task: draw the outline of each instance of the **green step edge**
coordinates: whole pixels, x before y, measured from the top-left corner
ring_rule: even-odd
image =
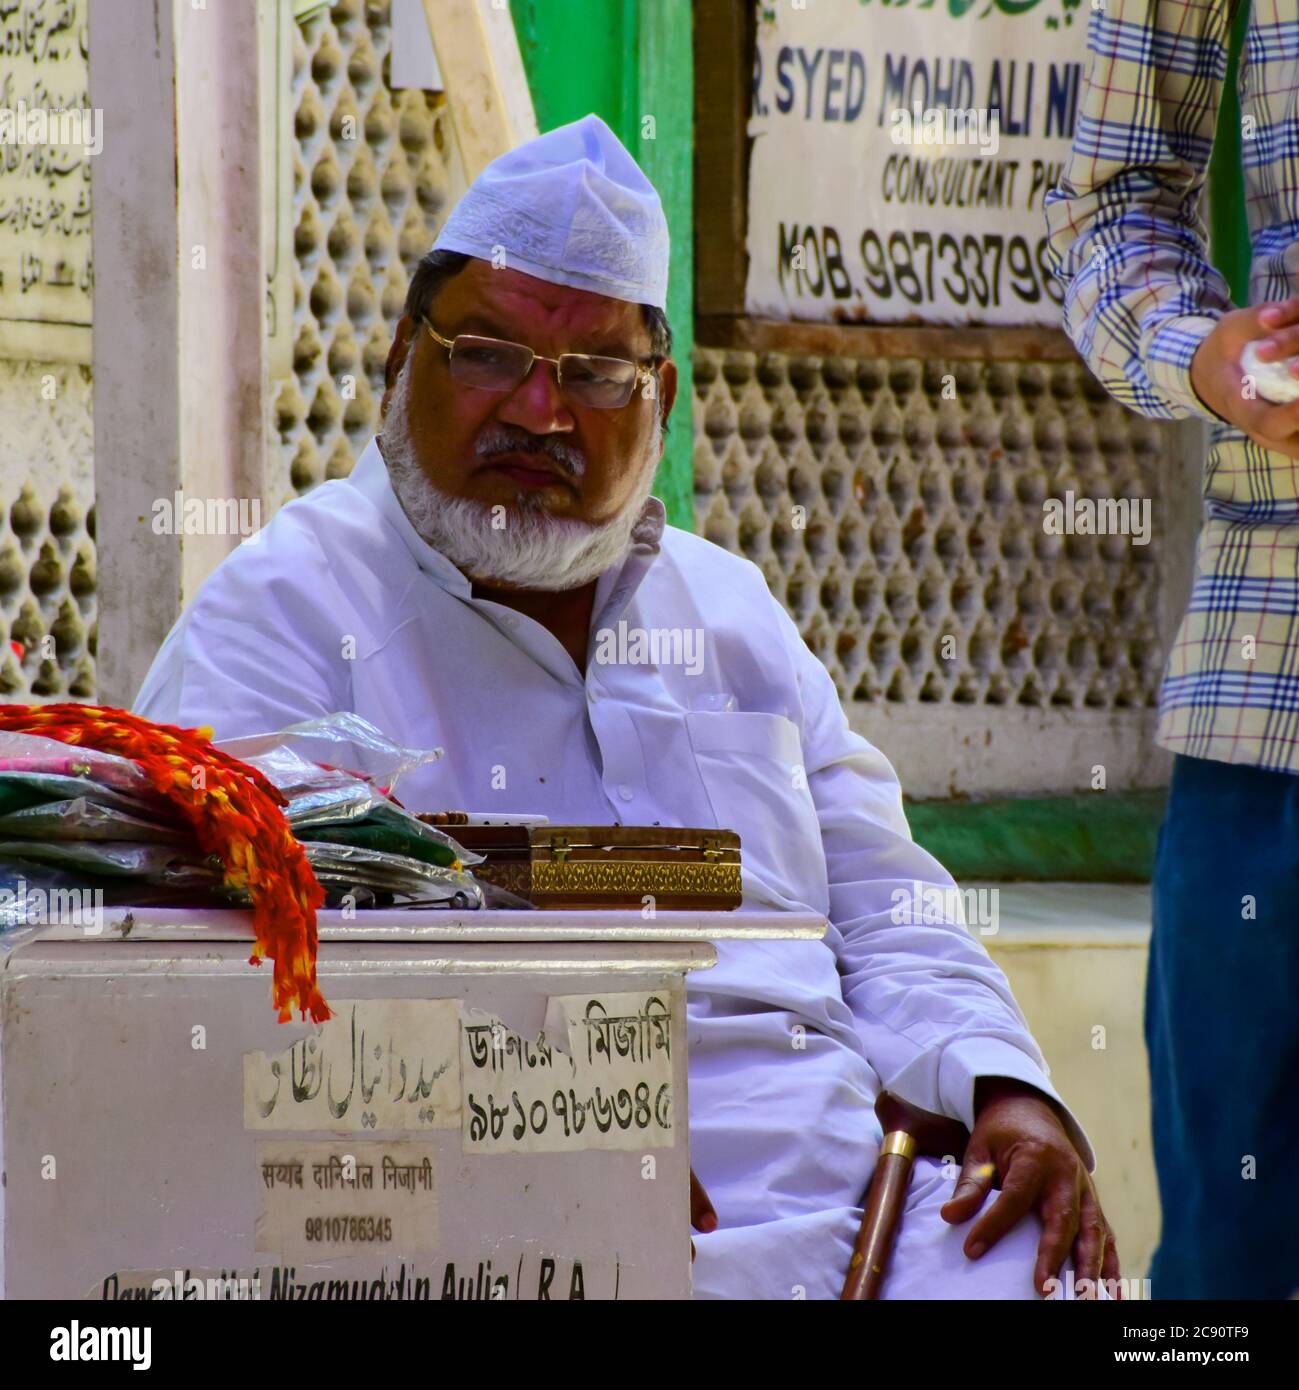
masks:
[[[1158,831],[1166,799],[1166,789],[1129,792],[1103,792],[1067,797],[990,799],[981,801],[908,801],[904,806],[914,839],[947,869],[958,882],[971,880],[1057,882],[1150,882]]]

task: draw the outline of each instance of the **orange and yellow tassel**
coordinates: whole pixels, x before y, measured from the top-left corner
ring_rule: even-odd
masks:
[[[273,962],[273,999],[281,1022],[291,1021],[294,1009],[318,1023],[332,1016],[317,985],[317,910],[326,898],[281,811],[286,799],[260,772],[212,747],[210,729],[189,729],[157,724],[115,707],[65,704],[0,706],[0,730],[37,735],[126,757],[143,768],[154,788],[176,806],[192,829],[201,851],[220,858],[225,885],[250,894],[256,942],[249,962],[258,966],[268,956]]]

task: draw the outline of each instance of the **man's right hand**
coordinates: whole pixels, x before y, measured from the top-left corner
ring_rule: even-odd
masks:
[[[690,1189],[691,1223],[694,1229],[706,1234],[717,1229],[718,1217],[705,1190],[691,1169],[690,1174]],[[695,1247],[692,1239],[691,1244],[691,1261],[695,1259]]]
[[[1246,344],[1257,339],[1260,360],[1277,361],[1299,354],[1299,296],[1284,300],[1226,313],[1201,343],[1192,360],[1190,373],[1193,389],[1207,408],[1236,427],[1260,445],[1299,460],[1299,402],[1277,405],[1247,393],[1240,358]]]

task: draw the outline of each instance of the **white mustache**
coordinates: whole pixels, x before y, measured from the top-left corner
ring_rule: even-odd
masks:
[[[574,478],[581,478],[586,470],[586,459],[582,451],[553,436],[536,436],[522,430],[513,430],[497,424],[487,426],[476,441],[475,450],[481,457],[508,452],[541,453],[552,459]]]

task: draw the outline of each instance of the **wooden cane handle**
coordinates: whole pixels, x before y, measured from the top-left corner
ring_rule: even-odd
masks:
[[[864,1301],[878,1298],[906,1197],[916,1146],[912,1135],[898,1129],[885,1136],[869,1189],[863,1217],[840,1301]]]

